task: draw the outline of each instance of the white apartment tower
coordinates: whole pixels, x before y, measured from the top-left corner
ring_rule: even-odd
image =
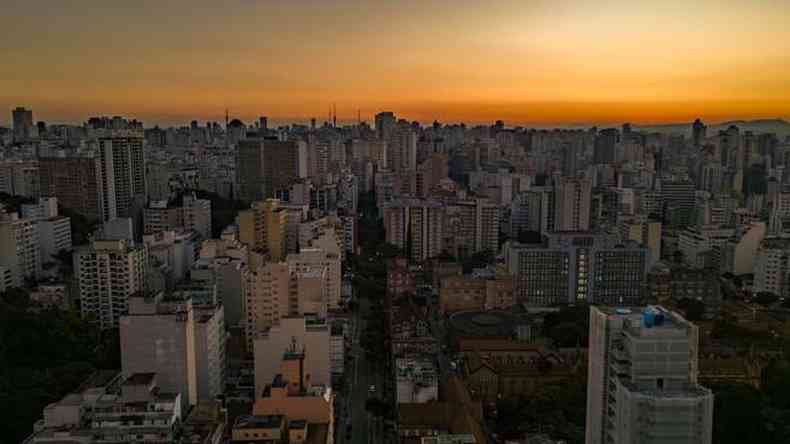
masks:
[[[712,429],[714,397],[711,391],[698,384],[698,328],[676,313],[660,307],[649,306],[643,310],[637,309],[591,307],[590,320],[586,433],[586,444],[636,444],[645,443],[708,444],[712,443]]]
[[[190,299],[168,298],[161,294],[147,300],[139,295],[131,299],[129,313],[120,319],[120,336],[122,355],[122,370],[125,375],[140,373],[156,373],[161,389],[168,392],[183,393],[186,402],[193,406],[200,401],[213,400],[224,392],[226,357],[225,347],[226,337],[223,307],[206,300],[200,301]],[[217,292],[214,286],[208,286],[196,292],[208,294]]]
[[[121,316],[127,313],[129,297],[144,290],[144,285],[147,256],[144,246],[131,246],[127,240],[96,240],[91,245],[77,249],[74,254],[74,271],[78,284],[83,316],[93,315],[102,328],[110,328],[117,327]]]

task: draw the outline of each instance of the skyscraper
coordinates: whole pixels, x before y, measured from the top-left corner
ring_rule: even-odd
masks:
[[[99,180],[98,184],[100,199],[101,216],[103,221],[108,221],[117,217],[132,217],[132,206],[139,203],[141,210],[146,200],[145,159],[142,136],[134,132],[118,131],[112,135],[99,138],[99,146],[97,164]]]
[[[393,112],[382,112],[375,115],[375,127],[377,138],[380,140],[388,140],[389,137],[396,124],[396,119]]]
[[[14,141],[20,142],[31,139],[34,135],[34,127],[32,110],[28,110],[22,107],[18,107],[12,111]]]
[[[694,183],[688,180],[672,180],[661,182],[661,198],[664,222],[675,227],[684,227],[691,223],[692,215],[695,204],[695,188]]]
[[[278,192],[287,191],[298,178],[307,177],[307,148],[305,142],[289,141],[282,141],[256,138],[239,141],[236,170],[237,176],[237,196],[240,200],[251,201],[262,200],[276,196]]]
[[[696,119],[692,126],[692,141],[695,147],[701,147],[705,141],[707,128],[704,124],[700,119]]]
[[[595,307],[590,308],[590,321],[586,437],[586,444],[626,444],[652,442],[670,442],[680,444],[710,444],[712,440],[713,407],[714,399],[712,392],[698,384],[698,328],[678,314],[659,307],[648,306],[644,311]]]
[[[554,231],[585,231],[589,230],[590,222],[590,213],[592,182],[587,178],[576,178],[564,177],[559,180],[555,186],[555,206]]]
[[[604,164],[613,162],[615,158],[615,145],[617,144],[619,137],[619,131],[615,128],[610,128],[608,129],[604,129],[599,132],[595,139],[594,150],[594,163],[599,164]]]
[[[396,172],[412,172],[416,170],[417,154],[417,136],[410,127],[399,127],[391,130],[387,139],[388,168]]]

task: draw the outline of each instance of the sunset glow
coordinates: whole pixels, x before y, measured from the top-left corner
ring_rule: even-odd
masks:
[[[790,2],[775,1],[730,2],[707,0],[692,3],[681,1],[605,2],[521,0],[490,3],[467,1],[230,0],[226,2],[186,0],[119,2],[82,0],[78,10],[69,2],[4,0],[0,22],[4,37],[0,42],[0,107],[31,106],[46,121],[79,122],[96,113],[126,115],[154,123],[182,123],[193,118],[219,120],[227,107],[237,118],[248,119],[265,114],[276,120],[323,118],[334,102],[341,120],[355,120],[358,109],[368,121],[377,110],[390,109],[409,119],[480,122],[502,119],[512,123],[551,124],[621,122],[653,123],[687,121],[697,116],[707,120],[790,117]]]

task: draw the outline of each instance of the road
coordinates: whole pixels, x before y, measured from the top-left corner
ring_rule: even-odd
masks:
[[[352,342],[350,348],[351,359],[346,370],[346,383],[341,402],[341,411],[349,413],[348,419],[341,416],[338,429],[337,442],[341,444],[368,444],[379,443],[382,431],[380,422],[371,417],[366,410],[365,404],[369,396],[379,396],[383,386],[384,378],[365,357],[360,338],[365,332],[366,322],[364,318],[370,314],[370,302],[365,298],[358,298],[359,306],[352,319]],[[368,392],[371,385],[376,385],[377,393],[372,395]],[[346,440],[349,423],[351,427],[351,441]]]

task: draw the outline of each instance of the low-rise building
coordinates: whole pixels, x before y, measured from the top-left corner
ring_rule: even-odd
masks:
[[[306,351],[304,366],[305,373],[310,375],[310,383],[315,384],[329,386],[332,380],[331,375],[331,329],[325,320],[306,317],[287,317],[280,319],[279,325],[273,326],[266,331],[258,332],[254,338],[255,376],[256,399],[261,397],[265,388],[273,380],[280,368],[280,362],[271,356],[280,356],[287,351],[293,349]]]
[[[405,294],[416,294],[416,285],[414,277],[409,269],[407,258],[399,257],[389,261],[387,269],[387,291],[394,299]]]
[[[273,426],[270,430],[277,429],[287,437],[280,442],[327,444],[334,442],[334,395],[331,389],[321,384],[314,384],[312,375],[306,367],[310,352],[293,347],[283,353],[278,372],[265,387],[260,397],[256,399],[253,409],[253,415],[257,418],[281,417],[280,421],[269,421]],[[234,424],[234,436],[237,428]]]
[[[125,377],[113,372],[100,372],[91,376],[78,392],[67,395],[59,401],[46,406],[43,412],[43,419],[34,424],[34,432],[25,440],[24,444],[64,443],[95,444],[107,443],[144,442],[154,444],[168,444],[174,442],[179,433],[182,417],[181,394],[162,391],[157,381],[157,375],[153,373],[137,373]]]
[[[224,442],[224,438],[227,425],[227,411],[219,401],[212,400],[210,401],[203,401],[194,406],[182,424],[181,442],[185,444],[220,444]]]
[[[470,276],[457,276],[444,279],[441,286],[439,300],[440,308],[443,313],[450,313],[458,311],[505,310],[511,308],[515,303],[513,278],[509,276],[499,276],[488,279],[477,278]]]
[[[410,300],[403,299],[393,302],[390,317],[390,332],[393,356],[397,357],[418,356],[434,356],[439,350],[439,345],[435,336],[431,333],[428,319],[428,313],[425,307],[417,305]]]
[[[398,404],[405,403],[424,403],[438,400],[438,370],[434,361],[431,357],[425,357],[420,358],[408,357],[395,359],[396,390],[397,400]]]

